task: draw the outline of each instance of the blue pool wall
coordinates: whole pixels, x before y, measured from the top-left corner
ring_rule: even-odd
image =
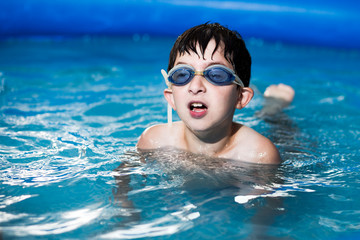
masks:
[[[213,22],[218,22],[240,32],[246,38],[259,38],[264,40],[347,48],[360,48],[360,1],[356,0],[341,1],[323,0],[294,0],[290,1],[280,0],[269,1],[259,0],[251,1],[247,0],[241,1],[169,0],[156,1],[148,0],[21,0],[2,0],[0,4],[0,37],[5,38],[13,37],[54,35],[59,36],[86,35],[142,35],[177,36],[188,28],[208,21]]]

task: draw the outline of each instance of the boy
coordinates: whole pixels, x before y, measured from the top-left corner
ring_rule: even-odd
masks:
[[[146,129],[140,137],[136,147],[141,150],[159,149],[165,147],[170,147],[187,151],[197,154],[202,154],[218,158],[223,158],[262,164],[277,164],[281,161],[279,153],[273,143],[268,139],[250,128],[238,123],[232,122],[235,109],[243,109],[252,99],[254,92],[249,86],[251,65],[251,58],[243,40],[239,34],[224,27],[219,24],[203,24],[192,28],[184,32],[176,41],[170,53],[168,74],[163,73],[169,88],[164,90],[164,95],[167,101],[180,117],[181,121],[170,124],[160,124]],[[277,96],[277,92],[282,92],[279,87],[272,87],[269,96]],[[290,98],[292,101],[292,96],[285,93],[284,99]]]

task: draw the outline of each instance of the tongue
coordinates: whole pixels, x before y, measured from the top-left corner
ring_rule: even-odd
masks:
[[[199,107],[201,108],[197,107],[195,108],[193,108],[192,111],[196,112],[200,112],[205,110],[205,107]]]

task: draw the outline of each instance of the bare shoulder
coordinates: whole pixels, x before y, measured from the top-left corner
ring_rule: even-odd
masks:
[[[155,149],[161,147],[163,140],[164,142],[163,137],[166,132],[167,132],[167,128],[166,124],[158,124],[160,125],[155,125],[148,128],[141,134],[137,143],[136,147],[140,149]]]
[[[277,164],[281,163],[281,158],[278,150],[274,144],[267,138],[249,127],[243,126],[241,140],[243,148],[242,149],[246,151],[245,155],[247,160],[254,163],[265,164]]]
[[[170,125],[166,124],[160,124],[152,126],[146,129],[141,135],[136,146],[139,149],[155,149],[168,146],[172,146],[175,141],[173,132],[178,128],[176,123],[174,123]]]

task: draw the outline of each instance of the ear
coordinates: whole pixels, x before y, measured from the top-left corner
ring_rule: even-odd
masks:
[[[172,89],[165,89],[164,92],[164,96],[166,100],[171,107],[176,111],[176,107],[174,101]]]
[[[236,106],[237,109],[241,109],[245,107],[250,101],[253,98],[254,94],[254,90],[248,87],[242,87],[238,92],[238,100]]]

